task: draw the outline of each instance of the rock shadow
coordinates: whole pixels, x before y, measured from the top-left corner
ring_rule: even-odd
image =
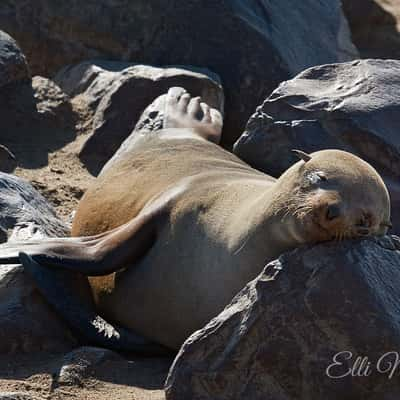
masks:
[[[48,157],[50,153],[63,147],[76,138],[75,125],[77,118],[69,101],[64,103],[55,110],[47,100],[39,100],[37,94],[30,81],[4,87],[0,89],[0,116],[2,123],[0,134],[0,143],[8,148],[15,155],[18,166],[28,169],[35,169],[48,165]]]
[[[82,383],[74,382],[79,386],[84,387],[86,379],[94,379],[105,382],[132,387],[137,387],[150,390],[162,390],[170,367],[174,358],[146,358],[131,356],[127,358],[117,358],[103,361],[89,367],[85,372],[80,371],[79,365],[77,369],[78,375],[75,377]],[[1,355],[2,362],[0,366],[0,380],[20,381],[23,387],[23,381],[28,379],[33,376],[42,375],[46,375],[52,378],[50,392],[55,390],[66,384],[71,384],[64,381],[62,377],[65,372],[62,372],[62,367],[69,364],[64,361],[68,356],[61,354],[41,353],[33,354]],[[73,372],[71,376],[76,376]]]
[[[384,9],[377,1],[371,0],[346,0],[342,2],[343,6],[343,10],[348,20],[352,35],[353,42],[360,52],[362,58],[400,59],[400,33],[397,28],[397,20],[392,14]]]

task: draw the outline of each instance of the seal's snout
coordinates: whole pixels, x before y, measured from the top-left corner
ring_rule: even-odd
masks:
[[[326,203],[323,207],[323,218],[320,224],[325,229],[335,234],[335,237],[339,236],[343,238],[348,237],[359,237],[368,236],[372,234],[374,230],[374,220],[372,213],[364,210],[360,210],[348,209],[344,210],[340,203]],[[355,214],[357,218],[353,218]]]
[[[330,198],[329,200],[324,198],[316,209],[316,213],[313,221],[324,231],[328,233],[329,239],[339,239],[369,236],[374,233],[374,218],[372,213],[366,210],[348,207],[344,202],[339,199]]]

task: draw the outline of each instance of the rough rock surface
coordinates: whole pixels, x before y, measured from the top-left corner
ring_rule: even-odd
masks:
[[[124,359],[116,353],[106,349],[93,347],[81,347],[65,355],[59,366],[56,378],[58,385],[82,385],[85,379],[86,379],[91,375],[96,375],[96,369],[101,368],[102,364],[108,361],[121,361]]]
[[[16,167],[17,165],[15,156],[6,146],[0,145],[0,171],[3,172],[9,173],[13,171]]]
[[[177,0],[167,2],[158,0],[150,1],[104,0],[93,2],[48,0],[32,3],[9,0],[0,10],[0,24],[18,40],[27,57],[34,74],[50,76],[66,65],[90,59],[110,59],[137,62],[153,65],[191,65],[208,68],[221,76],[227,96],[227,112],[224,134],[225,145],[229,146],[240,134],[250,113],[281,81],[312,65],[349,60],[358,55],[351,42],[347,21],[343,16],[340,0],[287,0],[278,2],[265,0],[228,0],[205,3],[199,0],[182,2]]]
[[[30,72],[24,55],[15,40],[3,31],[0,31],[0,88],[6,85],[21,81],[25,81],[30,79]]]
[[[364,58],[377,58],[400,59],[400,0],[342,0],[344,13],[348,19],[354,43]]]
[[[46,78],[36,76],[32,78],[32,88],[34,92],[34,96],[36,103],[36,109],[38,113],[50,119],[52,117],[61,126],[62,124],[69,125],[73,122],[73,118],[71,118],[71,108],[70,99],[68,95],[62,91],[60,87],[54,82]]]
[[[75,342],[68,329],[47,305],[39,294],[29,277],[25,275],[21,266],[3,266],[0,269],[0,354],[20,352],[49,351],[59,351],[71,347]],[[0,226],[3,233],[2,240],[7,239],[7,231],[10,235],[9,240],[25,240],[50,236],[65,236],[69,230],[67,226],[57,219],[53,210],[39,193],[28,183],[12,175],[0,173]]]
[[[191,399],[207,399],[298,400],[321,399],[372,400],[397,398],[400,392],[399,364],[395,370],[396,353],[385,353],[398,351],[400,344],[399,298],[400,292],[400,262],[399,239],[386,237],[379,242],[371,240],[324,244],[287,253],[267,265],[263,272],[237,295],[221,314],[216,317],[204,328],[196,332],[186,341],[175,360],[166,383],[166,400]],[[346,374],[350,368],[361,374],[366,371],[356,363],[359,356],[368,358],[371,373],[367,376],[347,376],[335,379],[330,378]],[[352,358],[346,358],[349,354],[334,355],[346,351],[352,353]],[[335,362],[343,364],[330,367]]]
[[[400,111],[400,60],[364,60],[346,63],[326,65],[310,68],[289,81],[283,82],[264,102],[251,117],[243,134],[235,144],[233,152],[253,166],[269,174],[278,176],[296,160],[290,149],[299,149],[309,152],[330,148],[336,148],[352,152],[371,163],[383,177],[391,193],[394,232],[400,232],[400,142],[398,118]]]
[[[15,176],[0,172],[0,229],[10,232],[9,240],[21,240],[51,236],[64,236],[69,232],[69,228],[57,218],[52,208],[40,194],[27,182]]]
[[[97,174],[106,161],[114,154],[121,144],[131,133],[145,108],[157,97],[167,92],[170,87],[177,86],[183,86],[194,96],[200,96],[210,105],[223,111],[224,97],[218,76],[206,70],[181,67],[157,68],[149,66],[115,62],[100,61],[102,62],[86,62],[63,69],[56,75],[55,80],[65,93],[86,106],[92,115],[93,121],[89,136],[84,144],[79,156],[86,166],[93,174]]]

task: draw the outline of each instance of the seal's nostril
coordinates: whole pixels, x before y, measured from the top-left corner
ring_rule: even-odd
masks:
[[[358,227],[357,229],[357,233],[362,236],[368,236],[370,233],[370,229],[365,227]]]
[[[332,205],[328,205],[326,215],[327,220],[331,221],[339,217],[340,215],[340,208],[339,206],[335,204],[330,204]]]

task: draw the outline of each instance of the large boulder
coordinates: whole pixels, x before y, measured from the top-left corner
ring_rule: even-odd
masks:
[[[21,81],[25,81],[30,79],[30,72],[24,55],[15,40],[3,31],[0,31],[0,90],[3,86]]]
[[[355,44],[360,52],[362,57],[369,58],[379,58],[400,59],[400,0],[342,0],[344,12],[349,22],[353,40]]]
[[[79,154],[80,158],[91,172],[96,175],[104,164],[116,151],[133,130],[143,111],[154,99],[166,92],[172,86],[183,86],[194,96],[200,96],[210,105],[223,111],[224,97],[219,77],[207,70],[201,70],[193,68],[177,67],[157,68],[149,66],[126,63],[101,61],[99,62],[85,62],[62,69],[54,79],[61,89],[71,97],[73,102],[86,106],[88,114],[93,121],[89,127],[88,136]]]
[[[45,302],[31,280],[24,272],[21,265],[0,265],[0,354],[21,352],[58,351],[70,349],[77,343],[68,328]],[[42,196],[28,183],[12,175],[0,173],[0,229],[2,233],[2,242],[6,241],[8,236],[9,241],[36,239],[51,236],[64,236],[69,232],[69,228],[57,218],[53,210]]]
[[[183,345],[170,371],[166,384],[166,400],[225,400],[247,399],[258,400],[305,400],[316,399],[377,400],[398,398],[400,391],[400,354],[400,308],[398,300],[400,293],[400,264],[399,239],[386,237],[379,240],[352,241],[324,244],[287,253],[267,265],[262,273],[242,290],[223,311],[202,329],[194,333]]]
[[[230,146],[240,134],[248,117],[255,107],[282,81],[312,65],[349,60],[358,55],[352,44],[348,27],[342,12],[340,0],[287,0],[283,1],[251,0],[227,0],[210,2],[173,0],[166,3],[160,0],[144,1],[111,0],[87,1],[71,0],[67,2],[59,0],[43,0],[35,3],[10,0],[0,8],[0,24],[18,40],[27,56],[34,74],[50,76],[66,65],[90,59],[110,59],[144,63],[152,65],[192,65],[209,68],[221,76],[226,92],[227,110],[223,139],[226,146]]]
[[[291,165],[296,159],[291,150],[298,149],[309,152],[330,148],[342,149],[356,154],[372,164],[384,178],[391,194],[393,223],[396,232],[400,232],[400,140],[398,118],[400,111],[400,61],[392,60],[362,60],[352,62],[319,66],[308,69],[289,81],[283,82],[264,102],[251,117],[243,134],[235,144],[233,152],[253,166],[267,173],[277,177]]]

